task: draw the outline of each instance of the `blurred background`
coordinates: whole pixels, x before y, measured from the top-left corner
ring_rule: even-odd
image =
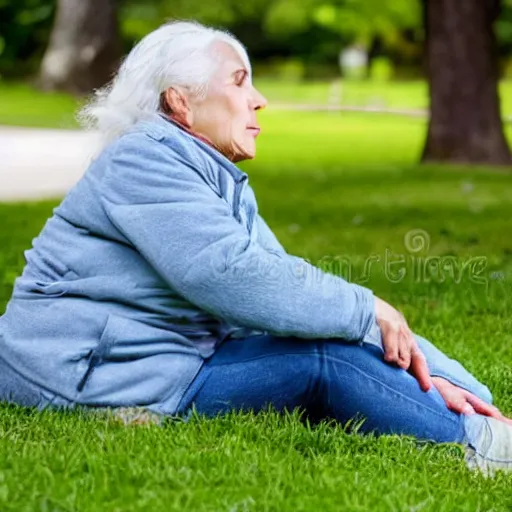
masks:
[[[0,0],[0,124],[73,127],[73,121],[62,114],[77,103],[68,96],[32,96],[33,91],[63,91],[79,98],[108,82],[122,58],[139,39],[168,19],[192,19],[233,32],[247,48],[253,62],[255,81],[276,109],[337,110],[366,110],[422,117],[432,107],[433,121],[439,128],[430,131],[424,159],[478,162],[503,164],[511,160],[501,133],[500,113],[506,122],[512,114],[512,0],[316,0],[143,0]],[[500,108],[496,94],[499,81],[502,103]]]

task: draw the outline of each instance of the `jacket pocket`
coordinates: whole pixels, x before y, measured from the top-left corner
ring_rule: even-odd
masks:
[[[96,367],[104,361],[110,351],[111,345],[113,340],[110,334],[110,327],[113,321],[113,316],[109,315],[96,348],[91,350],[87,358],[88,360],[88,364],[86,370],[77,387],[77,391],[81,392],[90,378]]]
[[[125,364],[129,373],[130,362],[163,354],[186,354],[199,356],[198,349],[186,338],[182,334],[150,325],[127,317],[109,314],[107,320],[97,345],[87,356],[86,370],[77,387],[78,392],[83,391],[97,367],[106,363]]]

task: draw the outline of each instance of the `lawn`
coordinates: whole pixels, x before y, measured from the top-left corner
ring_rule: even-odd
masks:
[[[496,404],[512,416],[512,240],[509,235],[512,212],[512,172],[503,170],[416,166],[426,126],[421,119],[351,114],[267,112],[263,114],[259,156],[244,166],[259,202],[260,211],[288,251],[370,288],[403,311],[411,326],[461,362],[493,390]],[[189,423],[171,422],[163,428],[152,426],[125,427],[105,419],[51,412],[41,414],[0,405],[0,511],[117,511],[176,510],[211,511],[468,511],[510,511],[512,507],[512,475],[486,479],[465,469],[461,450],[456,445],[416,445],[412,439],[395,436],[372,438],[346,433],[341,426],[325,423],[314,429],[301,423],[296,415],[281,417],[271,412],[254,415],[235,414],[213,420],[195,418]],[[0,312],[7,302],[14,278],[23,268],[23,255],[58,201],[0,206]],[[441,277],[424,269],[427,256],[452,257],[455,275]],[[405,239],[415,235],[429,244],[419,251]],[[402,275],[385,263],[403,258]],[[371,257],[376,261],[368,276],[363,271],[364,261]],[[332,264],[340,258],[346,263],[341,269]],[[470,273],[470,261],[481,261]]]
[[[69,95],[58,93],[41,93],[28,85],[7,83],[0,81],[0,125],[27,126],[31,127],[67,129],[76,128],[77,124],[74,119],[74,114],[79,102]]]

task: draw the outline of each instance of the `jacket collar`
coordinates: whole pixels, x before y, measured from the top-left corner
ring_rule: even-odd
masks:
[[[237,183],[248,180],[248,174],[242,171],[232,162],[216,149],[207,139],[192,132],[185,127],[173,120],[171,120],[163,114],[160,113],[153,116],[145,125],[144,129],[154,137],[161,141],[169,137],[181,137],[187,139],[200,149],[209,155],[217,163],[228,171]]]

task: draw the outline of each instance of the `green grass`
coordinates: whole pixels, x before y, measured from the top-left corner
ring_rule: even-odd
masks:
[[[49,128],[68,129],[77,128],[77,122],[73,119],[79,103],[76,99],[66,94],[56,93],[43,93],[28,85],[22,84],[11,84],[0,81],[0,125],[23,126],[42,128]]]
[[[322,265],[339,257],[350,258],[353,282],[362,282],[364,259],[380,256],[365,284],[404,312],[411,326],[461,362],[492,389],[497,406],[512,416],[512,240],[509,234],[512,215],[512,172],[504,170],[416,166],[425,130],[424,121],[387,116],[269,112],[262,115],[263,130],[257,159],[244,165],[257,196],[261,212],[288,251]],[[123,427],[113,422],[76,413],[36,413],[0,405],[0,511],[114,511],[171,510],[218,511],[453,511],[508,511],[512,509],[512,477],[503,475],[491,480],[465,470],[461,449],[454,445],[416,445],[411,439],[395,436],[376,438],[347,434],[340,426],[325,423],[314,429],[301,423],[296,415],[281,417],[271,412],[254,415],[235,414],[213,420],[195,418],[190,423],[170,422],[166,427]],[[7,302],[14,278],[23,268],[23,255],[57,201],[28,204],[0,205],[0,312]],[[472,258],[485,257],[487,266],[480,275],[484,283],[473,282],[468,272],[442,282],[417,272],[420,257],[453,255],[459,269]],[[429,248],[418,254],[406,249],[404,237],[413,230],[423,230],[430,238]],[[385,265],[386,251],[406,258],[404,278],[392,282]]]

